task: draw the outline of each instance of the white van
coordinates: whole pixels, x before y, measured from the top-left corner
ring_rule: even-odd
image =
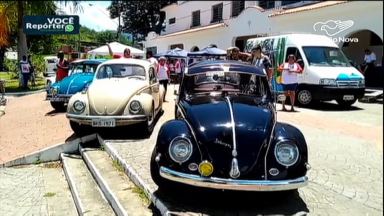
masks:
[[[276,36],[255,38],[247,40],[245,51],[249,53],[253,46],[260,44],[264,54],[270,56],[274,70],[274,77],[272,83],[274,91],[282,92],[281,78],[281,74],[277,72],[276,67],[286,61],[288,55],[293,54],[303,65],[303,73],[298,75],[298,86],[296,94],[296,101],[302,105],[308,105],[314,102],[336,100],[339,105],[344,106],[350,106],[365,95],[365,81],[364,77],[350,62],[344,54],[334,42],[330,38],[321,35],[303,34],[286,34]]]
[[[58,69],[56,67],[57,61],[57,57],[55,56],[47,56],[49,57],[44,57],[45,65],[45,72],[43,74],[45,77],[50,76],[54,76],[56,75],[56,71],[54,70]]]

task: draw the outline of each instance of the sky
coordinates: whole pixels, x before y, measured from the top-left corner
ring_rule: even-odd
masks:
[[[109,18],[109,12],[106,8],[110,5],[110,1],[85,1],[81,3],[84,11],[75,13],[73,12],[71,4],[68,4],[65,8],[64,4],[59,6],[66,14],[71,15],[79,15],[80,19],[80,24],[89,28],[93,29],[97,31],[110,30],[116,30],[118,25],[117,19],[113,20]]]

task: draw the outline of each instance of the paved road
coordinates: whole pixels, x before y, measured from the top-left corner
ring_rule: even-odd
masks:
[[[6,114],[0,118],[0,163],[2,163],[42,149],[65,141],[74,137],[64,113],[55,113],[48,102],[44,101],[45,97],[45,92],[17,98],[11,98],[8,102],[6,109]]]
[[[383,186],[382,129],[382,105],[357,103],[351,110],[345,111],[338,110],[336,104],[324,104],[315,109],[309,109],[299,108],[297,113],[279,112],[278,117],[279,121],[289,122],[300,128],[306,136],[310,151],[309,160],[313,168],[309,173],[310,183],[307,188],[299,189],[300,193],[296,197],[278,202],[277,197],[256,194],[211,192],[207,193],[199,190],[184,191],[180,194],[166,195],[160,191],[154,192],[165,201],[175,215],[230,215],[257,215],[262,214],[275,215],[279,214],[286,215],[304,215],[308,213],[314,215],[382,215],[383,211]],[[160,119],[151,137],[145,141],[129,140],[122,142],[110,142],[119,153],[135,170],[144,181],[155,191],[157,187],[152,181],[149,174],[149,158],[155,142],[158,131],[162,123],[173,118],[173,111],[172,94],[167,96],[170,102],[165,104],[165,113]]]

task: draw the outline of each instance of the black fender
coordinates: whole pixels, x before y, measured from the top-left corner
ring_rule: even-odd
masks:
[[[188,164],[192,162],[199,163],[201,162],[201,156],[199,147],[196,142],[195,138],[189,126],[185,120],[171,120],[164,123],[161,128],[158,135],[155,147],[156,154],[161,154],[159,164],[165,166],[181,166],[171,159],[169,155],[169,147],[172,140],[178,136],[182,136],[189,139],[191,141],[193,148],[193,152],[191,158],[186,162],[182,164],[184,168],[184,164]]]
[[[267,164],[266,166],[267,170],[266,174],[270,180],[278,179],[291,179],[301,177],[306,175],[307,171],[306,165],[308,161],[308,149],[306,141],[304,136],[302,132],[296,127],[292,125],[287,123],[277,122],[275,128],[274,133],[274,137],[269,147],[267,155],[266,154],[267,160]],[[289,167],[285,167],[277,162],[275,154],[275,148],[277,143],[283,140],[288,140],[293,142],[297,145],[299,152],[299,158],[297,162],[293,165]],[[276,176],[271,176],[267,171],[271,168],[276,168],[280,170],[280,174]]]

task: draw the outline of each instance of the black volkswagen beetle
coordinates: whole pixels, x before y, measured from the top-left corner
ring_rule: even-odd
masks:
[[[307,144],[301,131],[290,124],[277,122],[276,111],[273,99],[265,73],[249,64],[233,61],[206,61],[195,64],[188,68],[180,85],[176,102],[175,120],[168,121],[162,125],[151,159],[151,173],[153,181],[162,189],[171,189],[175,186],[191,185],[199,187],[226,190],[253,191],[293,191],[306,185],[308,181],[306,174],[309,169]]]

